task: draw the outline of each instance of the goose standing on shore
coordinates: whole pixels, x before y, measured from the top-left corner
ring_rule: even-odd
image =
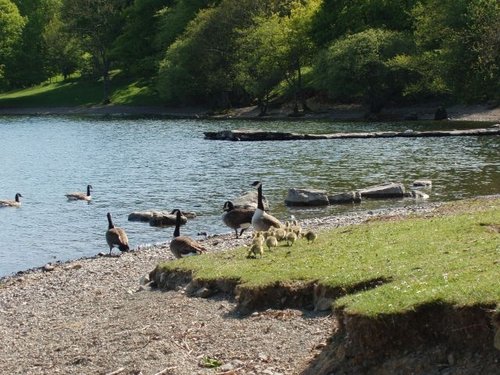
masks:
[[[170,249],[174,256],[178,258],[204,253],[208,250],[198,243],[198,242],[187,236],[180,236],[181,215],[181,211],[179,209],[175,209],[171,212],[172,214],[176,213],[176,225],[173,236],[174,236],[170,243]]]
[[[19,198],[23,196],[19,193],[16,193],[15,196],[14,200],[0,200],[0,207],[20,207],[21,205],[20,199]]]
[[[251,226],[252,222],[252,218],[254,213],[253,209],[244,208],[238,207],[234,207],[234,204],[230,201],[226,201],[223,207],[224,214],[222,215],[222,219],[225,225],[235,230],[236,238],[239,238],[245,230]],[[238,229],[241,229],[239,235],[238,234]]]
[[[111,213],[107,212],[108,225],[108,229],[106,233],[106,240],[110,249],[110,256],[114,246],[117,246],[121,252],[125,252],[130,250],[129,245],[128,238],[123,228],[115,227],[112,221]]]
[[[80,192],[75,192],[69,193],[64,196],[66,196],[68,200],[82,200],[90,202],[92,199],[91,194],[91,190],[93,189],[92,185],[87,185],[87,191],[86,193]]]
[[[281,222],[276,218],[271,215],[267,214],[264,210],[263,198],[262,187],[262,182],[256,181],[251,185],[257,188],[258,192],[258,197],[257,208],[254,213],[252,217],[252,225],[256,231],[267,231],[270,227],[281,228],[282,226]]]

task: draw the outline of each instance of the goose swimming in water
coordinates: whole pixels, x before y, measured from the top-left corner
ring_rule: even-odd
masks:
[[[198,242],[187,236],[180,236],[181,215],[181,211],[179,209],[175,209],[171,212],[172,214],[176,213],[176,225],[173,236],[174,236],[170,243],[170,249],[174,256],[177,258],[205,253],[208,250],[198,243]]]
[[[252,223],[251,223],[254,212],[254,209],[235,207],[231,201],[226,201],[222,209],[226,212],[222,215],[222,219],[225,225],[235,230],[236,238],[239,238],[246,229],[250,227]],[[240,228],[240,234],[237,233]]]
[[[129,245],[128,238],[125,231],[121,228],[115,227],[112,220],[111,213],[107,212],[108,225],[108,229],[106,233],[106,240],[108,245],[110,249],[110,256],[114,246],[117,246],[121,252],[125,252],[130,250]]]
[[[75,192],[69,193],[64,196],[66,196],[68,200],[80,200],[91,201],[92,199],[91,194],[91,190],[93,189],[92,185],[87,185],[87,191],[86,193],[80,192]]]
[[[262,182],[256,181],[251,185],[258,189],[258,197],[257,208],[254,213],[252,217],[252,225],[256,231],[267,231],[270,227],[281,228],[282,226],[281,222],[276,218],[269,214],[264,211],[263,197],[262,188]]]
[[[0,200],[0,207],[20,207],[21,205],[20,199],[19,198],[23,196],[19,193],[16,193],[15,196],[14,200]]]

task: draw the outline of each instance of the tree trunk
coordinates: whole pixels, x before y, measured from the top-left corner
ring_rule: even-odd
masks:
[[[103,90],[103,104],[108,104],[111,102],[110,99],[110,85],[109,74],[110,62],[105,56],[103,57],[102,66]]]

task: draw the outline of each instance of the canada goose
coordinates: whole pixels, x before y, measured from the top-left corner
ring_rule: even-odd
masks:
[[[250,248],[248,253],[247,258],[253,257],[256,258],[259,254],[262,258],[263,254],[263,247],[262,243],[253,243]]]
[[[176,213],[176,225],[173,236],[175,236],[170,243],[170,249],[173,254],[176,258],[181,258],[186,256],[195,255],[202,253],[204,253],[208,250],[196,241],[187,236],[180,236],[181,215],[181,211],[179,209],[175,209],[171,212],[172,214]]]
[[[128,238],[123,228],[115,227],[112,221],[111,213],[107,212],[108,225],[108,229],[106,233],[106,240],[108,245],[110,249],[110,255],[114,246],[118,247],[120,251],[125,252],[130,250],[129,245]]]
[[[270,227],[274,227],[278,228],[282,227],[281,222],[276,218],[268,214],[264,210],[262,188],[262,184],[260,181],[256,181],[251,185],[258,188],[258,201],[257,208],[254,213],[252,217],[252,224],[255,230],[262,231],[267,231]]]
[[[234,207],[234,204],[230,201],[226,201],[222,209],[226,212],[222,215],[222,219],[225,225],[235,230],[236,238],[239,238],[246,229],[250,227],[252,218],[254,211],[253,209],[246,208]],[[239,235],[238,234],[238,229],[241,229]]]
[[[309,230],[307,233],[303,234],[303,238],[304,237],[307,239],[308,243],[314,242],[316,240],[317,236],[313,231]]]
[[[86,194],[82,192],[77,192],[69,193],[64,196],[66,196],[68,200],[80,200],[91,201],[92,199],[91,194],[91,190],[93,189],[92,185],[87,185],[87,190]]]
[[[21,205],[20,199],[19,198],[23,196],[19,193],[16,193],[15,198],[14,200],[0,200],[0,207],[20,207]]]

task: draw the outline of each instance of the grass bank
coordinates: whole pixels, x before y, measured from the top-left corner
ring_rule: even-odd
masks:
[[[192,279],[209,284],[234,283],[241,294],[245,291],[257,296],[259,290],[268,290],[278,285],[319,285],[337,292],[332,306],[347,313],[370,317],[414,311],[420,306],[441,303],[457,306],[496,305],[500,300],[498,281],[500,263],[500,199],[479,199],[446,204],[432,217],[415,217],[398,220],[372,220],[365,224],[320,232],[317,240],[312,245],[301,239],[291,247],[284,245],[265,253],[262,258],[247,259],[247,249],[243,248],[163,263],[157,267],[156,273],[191,275]]]
[[[20,108],[49,107],[62,107],[91,106],[100,104],[103,99],[103,87],[102,82],[87,80],[77,77],[71,78],[64,80],[59,76],[42,84],[24,89],[16,90],[4,93],[0,93],[0,108],[7,108],[11,107]],[[148,81],[138,81],[127,79],[119,74],[114,74],[110,84],[111,96],[110,94],[111,103],[115,105],[144,106],[158,106],[162,104],[160,99]]]

